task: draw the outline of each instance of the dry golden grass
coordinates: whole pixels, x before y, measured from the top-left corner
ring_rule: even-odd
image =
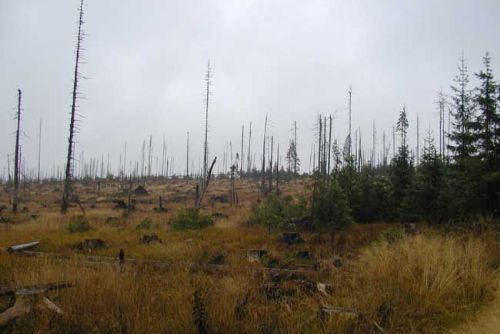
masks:
[[[0,284],[15,286],[64,280],[75,283],[73,288],[49,293],[50,298],[65,311],[64,316],[36,313],[10,324],[4,331],[56,333],[196,333],[192,318],[193,292],[200,288],[210,333],[374,333],[373,320],[392,333],[428,333],[443,332],[471,318],[482,306],[491,302],[495,296],[496,278],[494,267],[498,262],[498,244],[494,238],[468,235],[447,236],[430,231],[390,244],[376,241],[381,231],[394,226],[390,224],[355,225],[348,231],[338,234],[335,245],[326,235],[319,239],[315,234],[303,233],[305,244],[287,246],[279,242],[279,233],[259,227],[247,227],[245,222],[250,206],[259,197],[250,184],[239,185],[240,206],[234,207],[221,203],[206,206],[207,213],[219,212],[227,216],[211,227],[198,231],[172,231],[168,223],[177,208],[191,205],[193,182],[173,181],[167,184],[156,183],[148,186],[150,196],[138,198],[137,210],[125,218],[108,200],[100,199],[94,208],[87,208],[87,215],[93,229],[87,232],[71,234],[65,229],[70,216],[79,212],[76,207],[68,216],[57,213],[59,193],[51,191],[53,184],[25,194],[24,201],[31,211],[14,217],[18,223],[0,226],[0,247],[36,239],[42,240],[41,251],[67,255],[71,260],[62,261],[51,258],[24,258],[0,252]],[[247,261],[246,251],[252,248],[265,248],[282,263],[294,264],[293,254],[300,250],[309,250],[322,265],[314,279],[333,285],[333,294],[329,296],[301,289],[300,277],[283,281],[281,286],[293,289],[294,295],[272,300],[267,299],[262,286],[270,281],[270,275]],[[162,260],[172,264],[164,268],[154,268],[148,265],[127,265],[121,270],[117,264],[87,263],[75,256],[74,244],[86,238],[102,238],[108,245],[105,249],[93,251],[91,255],[116,256],[120,248],[124,249],[127,257]],[[92,197],[120,198],[117,185],[108,185],[97,194],[94,187],[80,187],[79,191],[86,202]],[[319,321],[317,314],[321,304],[353,309],[363,315],[355,316],[343,314],[333,315],[326,321]],[[195,269],[192,264],[205,264],[213,255],[226,254],[227,270]],[[135,226],[147,216],[159,224],[154,230],[136,230]],[[155,232],[162,239],[162,243],[142,244],[140,236]],[[210,194],[224,194],[229,187],[226,181],[213,183]],[[283,184],[284,193],[303,194],[303,184]],[[160,195],[164,198],[168,212],[162,213],[153,210]],[[339,253],[344,257],[344,265],[338,269],[332,265],[332,258]],[[247,297],[248,301],[243,317],[238,319],[236,309]],[[114,226],[105,224],[106,217],[119,217],[121,224]],[[174,202],[167,199],[186,195],[185,201]],[[484,313],[483,317],[493,319],[494,314]],[[4,300],[0,312],[9,302]],[[34,211],[38,216],[34,218],[29,217]]]

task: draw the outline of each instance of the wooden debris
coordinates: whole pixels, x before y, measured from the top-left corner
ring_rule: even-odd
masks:
[[[247,257],[250,262],[260,262],[260,261],[263,257],[267,255],[267,250],[263,249],[251,249],[247,251]]]
[[[16,301],[14,305],[2,313],[0,315],[0,326],[3,326],[12,320],[26,315],[34,309],[41,311],[50,311],[62,315],[63,311],[55,304],[42,294],[50,290],[66,288],[73,286],[67,282],[57,282],[55,283],[42,284],[19,288],[10,288],[8,287],[0,289],[0,296],[16,295]]]
[[[9,246],[6,250],[10,253],[21,252],[29,250],[31,250],[40,244],[40,241],[34,241],[30,242],[16,245]]]
[[[2,296],[6,296],[13,295],[19,290],[37,290],[43,292],[54,290],[62,289],[71,287],[74,286],[70,283],[66,281],[60,281],[62,282],[57,282],[27,286],[17,287],[18,288],[9,287],[3,286],[5,287],[0,287],[0,297]]]
[[[332,284],[322,283],[317,283],[316,287],[319,292],[326,296],[328,296],[332,294],[333,290]]]

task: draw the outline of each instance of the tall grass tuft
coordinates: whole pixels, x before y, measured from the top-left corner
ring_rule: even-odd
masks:
[[[393,332],[433,332],[438,331],[463,318],[464,314],[476,310],[492,292],[495,276],[492,268],[488,266],[490,260],[485,247],[480,240],[472,237],[458,237],[431,235],[419,235],[412,237],[408,237],[393,243],[379,243],[363,251],[354,266],[354,272],[351,283],[351,299],[358,309],[369,314],[372,319],[382,322],[385,327]]]
[[[193,296],[192,312],[193,322],[197,330],[197,334],[204,334],[208,333],[207,319],[207,315],[206,313],[204,304],[202,300],[200,289],[196,289]]]

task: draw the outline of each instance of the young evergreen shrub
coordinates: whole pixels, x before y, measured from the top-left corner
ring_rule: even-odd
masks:
[[[136,226],[136,230],[147,229],[152,229],[157,227],[157,224],[153,222],[153,221],[150,217],[144,219]]]
[[[91,228],[89,223],[85,216],[81,215],[76,215],[78,216],[73,216],[70,220],[68,224],[67,229],[70,233],[75,233],[88,231]]]
[[[201,213],[199,209],[193,208],[185,208],[177,211],[176,216],[172,219],[171,224],[172,229],[176,230],[197,229],[201,229],[214,224],[213,218],[209,215]]]
[[[314,183],[311,204],[311,214],[315,227],[319,229],[343,229],[352,223],[351,211],[348,205],[346,197],[338,183],[336,178],[332,176],[324,177],[326,176],[316,175]]]
[[[254,204],[251,209],[250,215],[248,219],[248,224],[262,224],[274,228],[281,227],[282,224],[288,221],[302,218],[308,214],[307,204],[305,198],[300,198],[297,202],[290,196],[281,197],[274,194],[269,194],[260,205]]]

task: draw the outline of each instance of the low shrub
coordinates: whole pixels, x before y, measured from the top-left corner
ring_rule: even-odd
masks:
[[[212,217],[209,215],[201,213],[199,209],[193,208],[185,208],[177,211],[176,216],[172,219],[170,223],[173,230],[199,229],[202,229],[208,226],[213,225],[214,221]]]
[[[282,227],[282,225],[288,221],[299,219],[309,214],[306,201],[303,197],[296,201],[290,196],[281,197],[270,193],[261,204],[256,204],[252,206],[248,222],[250,224],[261,224],[275,228]]]
[[[136,230],[148,229],[152,229],[157,227],[157,225],[150,217],[144,219],[136,226]]]
[[[78,216],[73,216],[70,220],[68,224],[67,229],[70,233],[76,233],[83,232],[87,231],[91,229],[90,225],[86,217],[82,215],[76,215]]]

